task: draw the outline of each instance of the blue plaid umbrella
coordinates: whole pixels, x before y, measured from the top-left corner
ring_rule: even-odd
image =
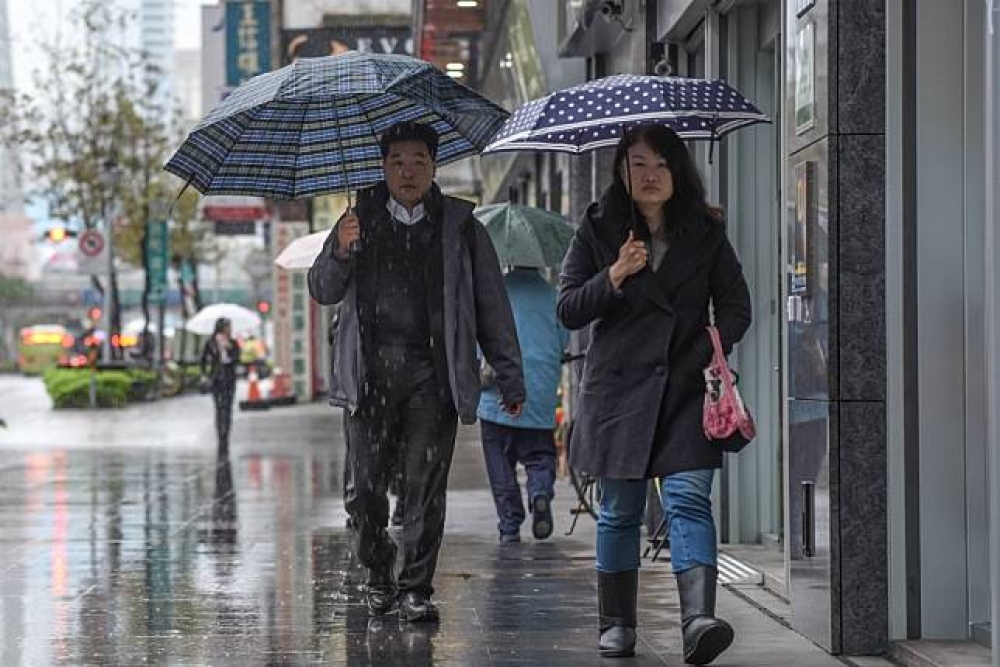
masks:
[[[318,58],[303,58],[279,70],[260,75],[244,83],[197,124],[164,168],[205,194],[239,194],[288,199],[362,188],[383,179],[378,138],[385,129],[403,120],[429,123],[440,135],[438,162],[446,163],[481,152],[510,114],[422,60],[399,55],[350,53]]]
[[[656,122],[669,126],[684,139],[717,139],[741,127],[771,120],[737,91],[722,81],[671,77],[616,75],[574,86],[524,104],[515,111],[484,152],[531,150],[578,153],[616,145],[627,127],[646,122]]]

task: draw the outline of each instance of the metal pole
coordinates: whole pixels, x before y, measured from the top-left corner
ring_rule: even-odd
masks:
[[[109,363],[112,359],[111,337],[112,319],[112,310],[113,306],[112,299],[113,260],[112,241],[112,226],[107,210],[107,203],[102,198],[102,216],[105,226],[105,250],[107,257],[106,276],[103,307],[103,318],[104,339],[102,343],[102,357],[105,363]]]

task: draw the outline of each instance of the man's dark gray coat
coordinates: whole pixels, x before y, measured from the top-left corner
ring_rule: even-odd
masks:
[[[521,403],[525,400],[521,355],[515,324],[495,249],[485,229],[473,216],[473,204],[464,200],[443,196],[435,185],[424,201],[432,222],[440,226],[443,270],[442,295],[444,338],[449,386],[458,414],[463,423],[474,424],[480,395],[480,379],[477,344],[496,373],[497,383],[509,403]],[[358,309],[358,287],[354,269],[364,258],[342,261],[335,256],[337,234],[334,228],[308,274],[309,289],[313,298],[323,305],[341,304],[332,363],[330,401],[353,412],[359,408],[366,371]],[[371,245],[364,242],[372,236],[372,226],[384,218],[387,189],[381,184],[358,193],[357,212],[361,227],[361,254],[371,252]]]

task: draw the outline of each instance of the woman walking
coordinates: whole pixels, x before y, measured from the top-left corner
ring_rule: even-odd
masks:
[[[236,367],[240,358],[240,346],[233,337],[231,323],[227,318],[219,318],[216,323],[213,335],[206,343],[201,358],[201,375],[209,379],[215,407],[215,421],[220,455],[228,452],[236,379]]]
[[[727,353],[742,337],[751,323],[751,302],[741,266],[727,237],[721,216],[706,203],[705,191],[692,158],[675,132],[663,126],[645,123],[626,132],[616,151],[612,184],[584,216],[565,260],[560,283],[559,316],[568,329],[580,329],[594,324],[579,396],[570,450],[572,467],[599,476],[602,486],[596,550],[600,625],[599,651],[603,657],[631,657],[635,648],[640,535],[648,479],[663,478],[661,500],[668,518],[672,564],[680,593],[685,661],[692,664],[709,664],[733,642],[733,628],[715,617],[717,546],[711,503],[714,470],[722,465],[722,451],[705,438],[702,428],[703,370],[710,360],[713,346],[706,330],[712,314]]]

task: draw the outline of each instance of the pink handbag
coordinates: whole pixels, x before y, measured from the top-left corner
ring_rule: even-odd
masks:
[[[706,388],[703,411],[703,428],[705,436],[726,451],[739,452],[755,437],[756,433],[754,421],[746,407],[736,386],[735,375],[729,367],[723,351],[718,329],[710,325],[707,330],[712,341],[713,349],[713,357],[708,367],[704,369]]]

